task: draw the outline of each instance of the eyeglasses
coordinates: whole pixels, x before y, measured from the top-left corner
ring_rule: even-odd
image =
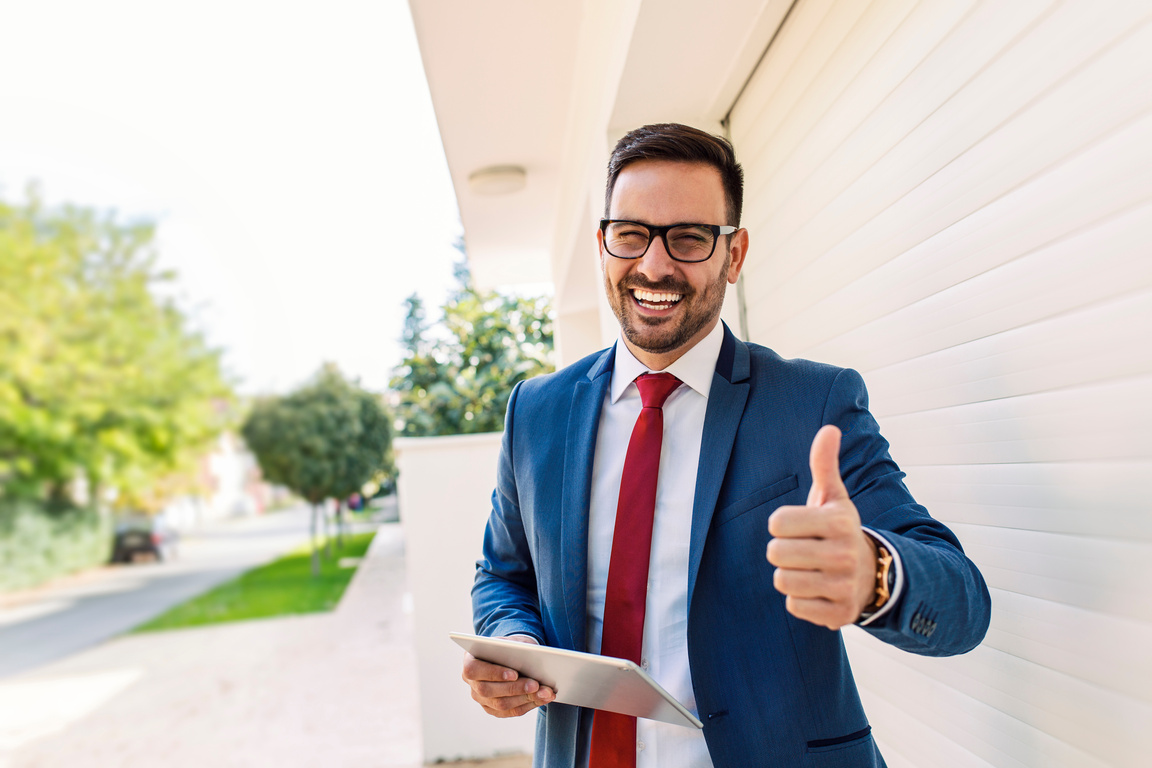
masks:
[[[686,223],[663,226],[655,226],[633,221],[602,219],[600,225],[605,249],[612,256],[623,259],[640,259],[657,236],[662,240],[666,251],[673,260],[688,263],[704,262],[714,254],[718,236],[729,235],[737,231],[735,226]]]

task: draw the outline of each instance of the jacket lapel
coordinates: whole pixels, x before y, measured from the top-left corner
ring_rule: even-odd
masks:
[[[693,508],[688,571],[688,612],[691,616],[691,602],[706,540],[738,428],[742,418],[749,391],[750,357],[746,345],[735,338],[725,324],[722,346],[707,403]]]
[[[586,640],[586,610],[588,519],[595,445],[601,408],[610,382],[615,350],[614,346],[609,348],[591,368],[587,376],[576,384],[570,405],[565,451],[561,515],[561,542],[562,584],[567,622],[570,634],[564,647],[584,652]]]

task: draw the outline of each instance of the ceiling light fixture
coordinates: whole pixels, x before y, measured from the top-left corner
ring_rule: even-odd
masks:
[[[500,165],[484,168],[473,172],[469,177],[469,186],[472,192],[478,195],[498,195],[518,192],[526,187],[526,171],[522,166]]]

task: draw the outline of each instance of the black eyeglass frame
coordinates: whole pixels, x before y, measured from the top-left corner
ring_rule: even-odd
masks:
[[[658,237],[662,240],[667,254],[675,261],[683,263],[701,263],[707,261],[715,253],[716,245],[720,236],[733,234],[738,231],[738,227],[727,225],[718,225],[684,222],[662,226],[658,226],[632,220],[610,219],[605,218],[600,220],[600,230],[604,239],[604,248],[612,257],[627,260],[635,260],[643,257],[651,246],[652,242]],[[667,233],[672,229],[681,227],[700,227],[710,230],[713,236],[712,249],[706,258],[696,260],[688,260],[679,258],[674,254],[667,241]],[[611,224],[632,224],[646,228],[649,232],[648,244],[642,252],[635,256],[620,256],[611,252],[607,244],[606,229]]]

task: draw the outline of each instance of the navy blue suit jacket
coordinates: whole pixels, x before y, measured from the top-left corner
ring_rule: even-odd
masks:
[[[864,384],[857,372],[802,360],[784,360],[767,348],[738,341],[726,327],[707,407],[693,510],[687,589],[689,657],[694,691],[710,754],[717,768],[760,766],[883,766],[853,680],[840,633],[791,617],[773,583],[773,567],[765,560],[768,515],[781,505],[805,503],[810,483],[809,448],[820,426],[835,423],[842,431],[840,471],[864,525],[881,532],[901,555],[906,583],[897,605],[865,631],[899,648],[930,656],[968,652],[983,639],[991,615],[987,586],[953,534],[913,500],[868,408]],[[588,516],[594,449],[602,403],[609,388],[614,355],[611,348],[557,372],[518,384],[509,402],[492,511],[472,593],[476,631],[489,637],[525,633],[550,646],[585,651]],[[536,766],[569,768],[586,759],[592,712],[555,702],[538,710]]]

